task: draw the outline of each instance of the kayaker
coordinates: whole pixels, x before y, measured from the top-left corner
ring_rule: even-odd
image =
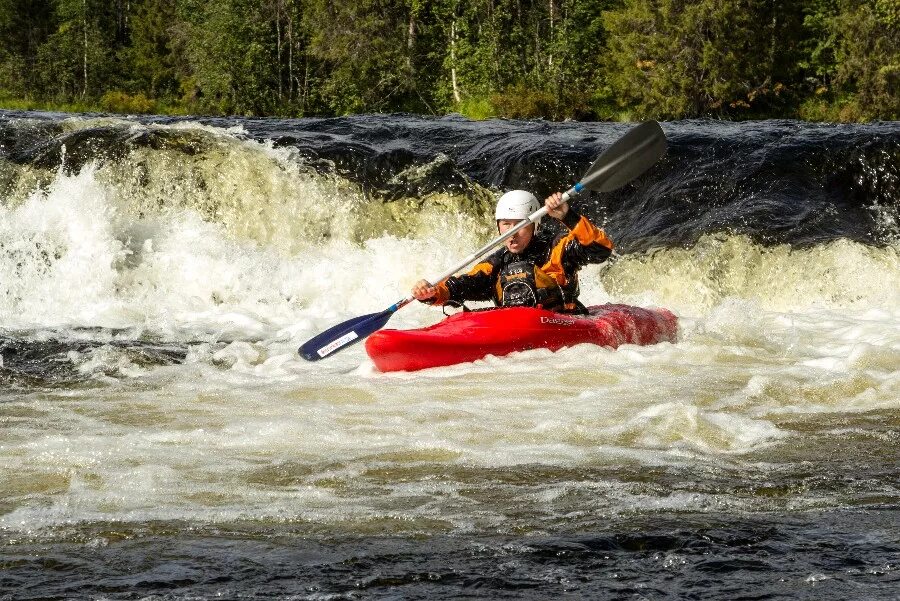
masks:
[[[607,260],[614,246],[603,230],[598,228],[584,216],[571,209],[560,193],[555,193],[544,200],[549,216],[561,222],[568,231],[550,239],[537,235],[541,220],[524,228],[505,241],[504,246],[474,266],[468,273],[448,278],[434,286],[423,280],[417,281],[412,290],[412,295],[421,302],[438,305],[459,304],[465,301],[491,300],[498,306],[533,306],[561,312],[584,312],[584,306],[578,301],[579,287],[577,273],[582,266]],[[503,234],[539,209],[539,202],[533,194],[523,190],[513,190],[502,195],[497,203],[495,217],[499,233]]]

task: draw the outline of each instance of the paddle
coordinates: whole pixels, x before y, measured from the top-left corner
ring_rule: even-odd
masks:
[[[649,121],[635,127],[602,153],[586,172],[581,181],[563,194],[563,199],[567,201],[585,189],[606,192],[619,188],[650,168],[666,151],[665,135],[657,122]],[[301,346],[298,352],[307,361],[317,361],[365,338],[383,327],[394,313],[414,300],[410,295],[381,312],[360,316],[336,325],[314,337]],[[456,265],[428,282],[440,282],[458,272],[510,238],[517,232],[545,215],[548,211],[546,207],[542,207],[502,235],[496,238]]]

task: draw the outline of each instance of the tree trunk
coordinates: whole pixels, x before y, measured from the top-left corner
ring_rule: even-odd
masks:
[[[293,37],[293,10],[288,15],[288,29],[287,33],[288,43],[288,97],[289,101],[293,101],[294,96],[293,61],[293,48],[294,44]]]
[[[82,97],[86,97],[88,86],[88,40],[87,17],[87,0],[82,0],[83,16],[83,86]]]
[[[306,111],[307,102],[309,79],[309,59],[308,54],[305,58],[305,70],[304,75],[303,90],[302,109],[305,114]]]
[[[451,24],[450,48],[451,68],[451,79],[453,96],[455,103],[459,104],[461,101],[461,96],[458,87],[456,65],[456,18],[454,14],[454,18]]]
[[[283,98],[282,73],[281,61],[282,53],[281,14],[282,4],[282,0],[277,0],[276,5],[276,34],[277,52],[276,69],[278,84],[278,96],[280,102]]]
[[[415,75],[415,68],[413,62],[413,51],[415,43],[416,33],[416,28],[415,13],[412,9],[410,12],[408,27],[407,46],[407,65],[409,73],[413,76]]]
[[[116,5],[117,18],[116,19],[116,42],[119,47],[125,46],[128,42],[129,38],[128,31],[128,16],[130,8],[130,4],[129,0],[117,0]]]
[[[549,0],[549,41],[548,39],[550,50],[548,53],[548,67],[552,68],[553,60],[552,44],[554,39],[555,12],[554,0]]]

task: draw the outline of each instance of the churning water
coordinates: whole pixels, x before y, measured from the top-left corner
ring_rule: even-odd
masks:
[[[655,169],[619,192],[579,200],[578,208],[606,227],[623,255],[618,261],[582,271],[582,301],[666,306],[680,316],[679,342],[614,350],[582,345],[555,353],[535,351],[410,374],[379,374],[358,344],[320,363],[306,363],[295,354],[299,344],[336,322],[383,309],[406,294],[413,281],[441,271],[492,236],[491,203],[499,190],[523,186],[542,194],[567,187],[628,126],[374,116],[299,121],[134,119],[0,113],[0,598],[194,599],[217,598],[615,598],[628,599],[897,598],[900,577],[900,126],[695,122],[664,123],[671,150]],[[413,304],[394,316],[389,327],[419,327],[439,320],[440,310]]]

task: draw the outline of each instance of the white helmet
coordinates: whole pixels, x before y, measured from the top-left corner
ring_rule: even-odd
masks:
[[[524,190],[513,190],[503,194],[499,199],[496,206],[495,215],[495,219],[499,221],[504,219],[520,221],[527,218],[533,213],[537,211],[541,206],[537,198],[531,193]],[[536,227],[540,222],[540,217],[534,222]]]

